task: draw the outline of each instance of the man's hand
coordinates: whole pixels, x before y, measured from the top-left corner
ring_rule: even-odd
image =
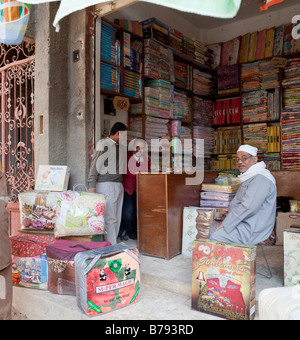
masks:
[[[222,229],[223,228],[224,228],[223,222],[222,222],[212,231],[215,232],[216,232]]]
[[[88,192],[92,193],[96,193],[96,188],[90,188],[89,187]]]

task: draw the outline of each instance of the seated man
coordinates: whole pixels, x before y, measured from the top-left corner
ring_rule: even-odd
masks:
[[[255,245],[266,240],[271,234],[274,228],[276,216],[276,208],[277,192],[275,179],[267,169],[264,162],[258,162],[257,149],[249,145],[242,145],[237,152],[237,164],[238,168],[242,174],[239,177],[241,185],[235,197],[232,201],[230,205],[228,214],[222,223],[213,223],[210,232],[209,238],[216,241],[251,245]]]

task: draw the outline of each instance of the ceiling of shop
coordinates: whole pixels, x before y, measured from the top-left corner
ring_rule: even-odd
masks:
[[[261,12],[260,7],[265,4],[265,0],[242,0],[241,7],[236,17],[232,19],[222,19],[203,16],[177,11],[169,8],[166,10],[176,14],[179,20],[181,18],[188,22],[189,22],[201,29],[209,29],[240,21],[245,19],[272,12],[277,11],[286,7],[290,7],[294,5],[299,5],[299,0],[285,0],[281,3],[270,7],[266,12]],[[139,2],[125,9],[126,17],[130,14],[132,7],[137,8],[143,8],[143,12],[148,14],[143,20],[149,17],[155,16],[163,21],[164,18],[159,16],[160,10],[160,6],[145,2]],[[299,12],[294,14],[300,14]]]
[[[244,19],[264,14],[270,12],[277,11],[283,8],[288,7],[299,4],[299,0],[284,0],[284,2],[270,7],[266,12],[261,12],[260,7],[266,2],[263,0],[242,0],[242,4],[240,9],[236,17],[232,19],[220,19],[202,16],[186,13],[181,12],[180,15],[190,22],[191,22],[199,27],[208,29],[217,27],[218,25],[222,25],[227,24],[224,22],[228,22],[228,24],[238,21],[244,20]]]

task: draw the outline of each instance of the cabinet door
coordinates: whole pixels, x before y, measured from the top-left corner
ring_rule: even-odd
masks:
[[[141,174],[137,176],[138,210],[138,246],[139,250],[142,254],[165,258],[167,257],[167,238],[166,221],[167,217],[166,206],[166,176],[162,174],[153,175],[149,174],[145,175]]]

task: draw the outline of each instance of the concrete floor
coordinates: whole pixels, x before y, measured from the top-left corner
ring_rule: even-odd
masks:
[[[46,291],[39,291],[14,287],[14,295],[13,304],[15,312],[14,319],[19,319],[26,318],[32,320],[82,320],[86,319],[93,320],[221,320],[220,318],[199,312],[191,309],[191,259],[185,257],[181,255],[176,257],[169,261],[166,260],[140,255],[142,279],[141,294],[140,300],[135,304],[119,310],[93,318],[86,317],[77,306],[76,297],[54,295]],[[256,300],[258,301],[259,294],[263,289],[283,286],[283,247],[269,247],[265,249],[274,277],[270,280],[258,275],[256,285]],[[265,262],[262,256],[260,249],[258,249],[257,271],[261,272],[265,271]],[[256,320],[259,320],[258,309],[257,305],[256,314]]]

